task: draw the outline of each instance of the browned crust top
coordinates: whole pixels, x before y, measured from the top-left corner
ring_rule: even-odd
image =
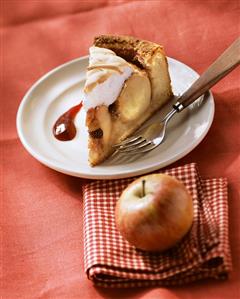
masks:
[[[148,60],[152,58],[152,57],[156,51],[160,51],[165,56],[163,47],[155,43],[149,41],[138,39],[134,37],[130,36],[126,36],[120,35],[122,36],[106,35],[101,35],[94,38],[94,46],[101,47],[109,49],[115,52],[119,56],[132,63],[142,68],[144,67]]]

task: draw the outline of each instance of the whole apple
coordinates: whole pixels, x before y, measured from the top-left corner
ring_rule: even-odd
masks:
[[[193,221],[193,205],[192,198],[184,184],[175,178],[164,174],[151,174],[139,178],[134,181],[124,190],[116,204],[115,214],[116,226],[123,237],[131,244],[140,249],[150,251],[163,251],[172,247],[178,243],[189,230]]]

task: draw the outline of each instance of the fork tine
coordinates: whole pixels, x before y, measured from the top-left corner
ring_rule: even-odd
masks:
[[[135,149],[137,145],[138,148],[141,144],[145,144],[147,142],[145,138],[140,138],[142,139],[139,139],[133,142],[127,143],[123,145],[119,146],[119,149],[125,149],[129,148],[129,149],[134,147]]]
[[[147,148],[144,150],[138,151],[141,153],[145,153],[150,151],[154,149],[159,146],[159,144],[155,144],[151,143],[152,146]]]
[[[147,147],[148,146],[152,144],[151,141],[148,141],[147,143],[146,139],[144,142],[136,146],[130,146],[132,147],[128,146],[128,147],[123,146],[119,148],[119,152],[123,152],[128,153],[128,152],[137,151]]]
[[[123,146],[132,145],[139,141],[142,142],[144,140],[146,140],[141,136],[132,136],[134,137],[130,137],[121,142],[117,144],[113,145],[113,147],[118,147],[116,148]]]

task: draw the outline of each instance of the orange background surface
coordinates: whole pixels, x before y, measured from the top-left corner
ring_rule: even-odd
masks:
[[[240,298],[240,235],[239,231],[240,219],[240,160],[239,156],[240,142],[240,88],[239,69],[234,71],[213,88],[216,106],[216,115],[212,126],[208,134],[199,146],[173,166],[196,161],[204,178],[224,176],[229,179],[229,207],[230,239],[233,261],[233,271],[228,282],[203,282],[176,288],[149,288],[121,290],[95,288],[85,275],[83,268],[82,196],[81,187],[83,180],[61,174],[47,168],[34,159],[25,151],[18,138],[15,123],[17,110],[23,96],[33,83],[52,68],[79,56],[86,55],[95,35],[110,33],[115,34],[127,34],[154,41],[164,45],[168,56],[182,61],[201,73],[225,48],[239,36],[240,31],[239,14],[240,16],[239,1],[230,0],[196,1],[182,0],[140,1],[68,1],[62,0],[40,1],[23,1],[1,0],[1,120],[1,218],[1,286],[0,293],[3,299],[32,298],[95,298],[165,298],[170,299],[187,298]]]

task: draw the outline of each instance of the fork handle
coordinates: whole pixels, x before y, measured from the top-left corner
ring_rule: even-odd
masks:
[[[212,63],[209,67],[191,86],[183,95],[179,97],[178,101],[172,106],[179,112],[192,103],[208,90],[240,64],[240,38],[238,38]]]

